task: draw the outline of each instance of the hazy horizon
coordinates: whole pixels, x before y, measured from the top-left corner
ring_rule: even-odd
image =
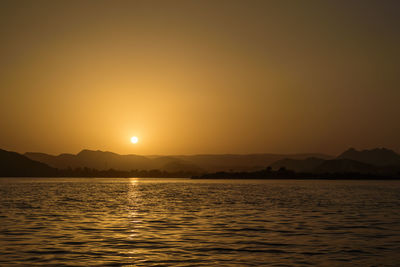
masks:
[[[66,154],[73,154],[75,155],[81,152],[86,150],[93,151],[108,152],[115,153],[121,155],[130,155],[151,156],[187,156],[206,155],[245,155],[260,154],[283,155],[310,154],[319,154],[329,156],[336,156],[324,153],[313,152],[287,153],[278,153],[270,152],[248,153],[204,153],[182,154],[147,154],[125,153],[118,153],[114,151],[95,149],[88,149],[84,148],[76,152],[69,153],[65,152],[57,153],[48,153],[40,151],[33,151],[17,152],[22,154],[27,153],[42,153],[57,156],[57,155]]]
[[[30,153],[41,153],[50,155],[54,156],[58,156],[64,154],[69,154],[76,155],[83,151],[88,150],[86,151],[105,152],[114,153],[120,155],[136,155],[141,156],[148,157],[179,156],[190,156],[213,155],[251,155],[264,154],[269,155],[267,154],[276,155],[322,155],[332,157],[338,156],[342,153],[350,149],[354,149],[358,151],[361,151],[377,149],[388,149],[393,151],[396,153],[400,154],[399,152],[393,149],[386,147],[373,147],[369,148],[361,149],[354,147],[349,147],[341,151],[337,154],[331,154],[319,152],[312,152],[314,151],[307,152],[281,153],[267,152],[245,153],[203,153],[181,154],[148,154],[126,153],[119,153],[114,151],[97,149],[92,149],[84,148],[79,150],[75,152],[71,152],[51,153],[40,151],[24,151],[20,152],[16,151],[11,152],[16,152],[21,154]],[[1,150],[5,148],[0,148]]]
[[[297,2],[275,1],[79,1],[2,1],[0,12],[1,39],[0,48],[0,148],[19,152],[76,153],[83,149],[110,151],[120,154],[161,155],[274,153],[280,154],[317,153],[336,155],[351,147],[363,150],[383,146],[400,152],[400,126],[398,122],[400,91],[400,21],[398,17],[399,1],[317,1]],[[138,144],[130,143],[131,136],[138,136]]]

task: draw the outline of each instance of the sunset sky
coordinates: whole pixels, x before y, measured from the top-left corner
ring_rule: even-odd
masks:
[[[318,152],[336,154],[350,147],[362,148],[387,147],[400,152],[400,1],[159,1],[0,1],[0,148],[19,152],[36,151],[57,154],[65,152],[76,153],[83,149],[98,149],[127,154],[272,153]],[[137,145],[130,142],[132,135],[139,138]]]

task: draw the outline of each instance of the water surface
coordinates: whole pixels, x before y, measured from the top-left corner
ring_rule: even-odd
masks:
[[[221,266],[288,266],[313,264],[325,266],[377,265],[396,266],[400,263],[400,182],[391,181],[247,180],[136,179],[30,178],[0,178],[0,265],[54,264],[59,265],[94,265]]]

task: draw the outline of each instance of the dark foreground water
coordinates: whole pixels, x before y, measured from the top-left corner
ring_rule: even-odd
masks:
[[[37,264],[64,265],[110,265],[207,266],[288,266],[313,264],[321,266],[400,266],[400,182],[386,181],[320,181],[234,180],[145,179],[74,179],[0,178],[0,266]]]

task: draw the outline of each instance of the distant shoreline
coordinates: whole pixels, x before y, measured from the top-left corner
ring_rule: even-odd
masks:
[[[310,178],[202,178],[192,177],[189,179],[200,180],[374,180],[376,181],[385,180],[389,181],[398,180],[400,181],[400,177],[388,178],[389,177],[381,178],[374,177],[370,178],[321,178],[314,178],[316,177]]]
[[[259,171],[251,172],[222,172],[210,173],[202,175],[196,176],[192,176],[193,179],[270,179],[293,180],[360,180],[400,180],[400,174],[380,174],[366,173],[348,172],[338,173],[340,172],[332,173],[316,173],[296,172],[282,168],[276,171],[275,171],[270,168]]]
[[[49,179],[109,179],[177,179],[200,180],[330,180],[328,181],[337,180],[370,180],[379,181],[383,180],[388,181],[392,181],[396,180],[400,181],[400,177],[367,177],[363,178],[327,177],[309,177],[311,178],[302,177],[292,178],[294,177],[278,178],[244,178],[246,177],[240,178],[222,178],[212,177],[208,178],[198,177],[97,177],[93,177],[75,176],[77,177],[69,176],[0,176],[0,178],[13,179],[33,178],[42,179],[42,178]]]

